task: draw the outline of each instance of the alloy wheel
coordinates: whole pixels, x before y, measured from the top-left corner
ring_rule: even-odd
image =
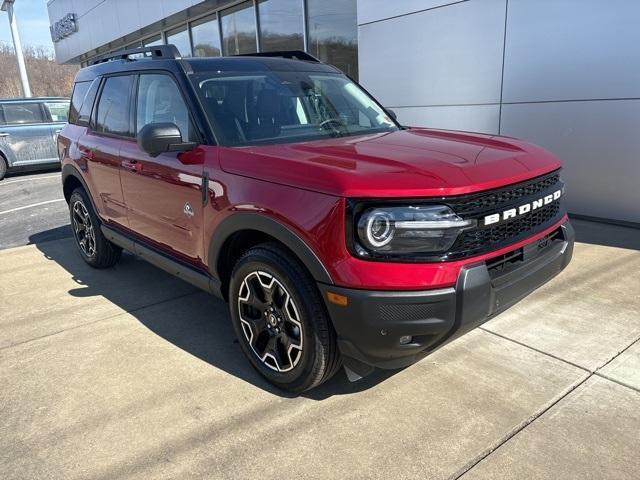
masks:
[[[95,256],[96,248],[96,243],[94,227],[92,223],[91,218],[87,209],[82,201],[76,201],[72,207],[72,220],[75,236],[78,244],[85,255],[89,257]]]
[[[254,271],[245,276],[240,287],[237,306],[242,328],[245,338],[256,356],[267,367],[278,372],[286,372],[292,370],[298,364],[302,357],[303,341],[303,331],[298,310],[288,290],[272,275],[263,271]]]

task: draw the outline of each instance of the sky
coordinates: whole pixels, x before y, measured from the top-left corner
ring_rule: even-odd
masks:
[[[53,50],[53,45],[49,30],[49,22],[47,10],[47,0],[15,0],[14,8],[15,16],[17,20],[20,37],[23,47],[28,45],[37,46],[44,46]],[[12,40],[7,13],[0,11],[0,42],[7,42],[12,46]]]

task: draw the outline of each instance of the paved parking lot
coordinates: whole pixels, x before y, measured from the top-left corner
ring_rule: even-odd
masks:
[[[36,174],[32,173],[14,174],[0,181],[0,249],[60,238],[71,235],[71,231],[68,226],[69,222],[68,209],[63,197],[60,174],[59,169]]]
[[[577,221],[579,239],[572,264],[562,275],[498,318],[403,371],[377,375],[360,383],[350,384],[342,373],[311,393],[293,399],[270,387],[250,368],[234,338],[225,304],[127,254],[114,270],[93,271],[80,260],[70,238],[46,242],[37,239],[30,245],[0,251],[0,479],[241,478],[516,478],[637,479],[640,463],[640,231]]]

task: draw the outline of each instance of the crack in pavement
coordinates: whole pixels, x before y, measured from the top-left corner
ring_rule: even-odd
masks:
[[[623,383],[612,379],[598,372],[605,367],[622,354],[634,345],[640,341],[640,337],[637,338],[599,367],[592,371],[568,361],[515,340],[488,330],[482,327],[477,327],[481,330],[501,338],[555,359],[567,364],[578,368],[588,374],[582,380],[571,386],[562,393],[554,400],[537,412],[528,418],[509,432],[493,446],[483,451],[459,470],[449,477],[450,480],[456,480],[462,477],[497,450],[535,421],[542,416],[579,387],[583,385],[591,378],[596,376],[613,382],[637,392],[639,390]]]

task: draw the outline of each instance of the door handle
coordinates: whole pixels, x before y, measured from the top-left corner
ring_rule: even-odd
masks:
[[[0,137],[6,137],[10,135],[9,133],[5,132],[0,132]]]
[[[87,160],[93,160],[95,157],[95,152],[93,149],[87,148],[82,148],[81,146],[80,150],[79,148],[81,157]]]
[[[135,160],[123,160],[121,163],[122,168],[137,173],[142,171],[143,167],[143,165],[137,162],[139,161]]]

